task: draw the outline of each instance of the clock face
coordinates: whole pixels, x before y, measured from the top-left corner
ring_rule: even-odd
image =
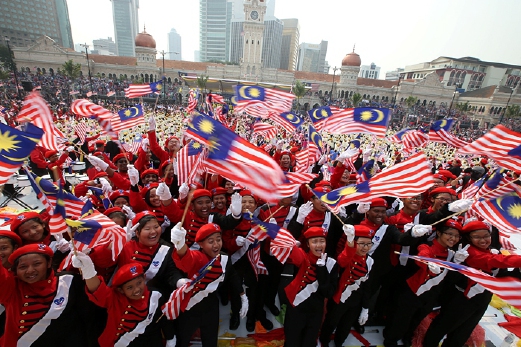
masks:
[[[252,11],[250,15],[251,19],[256,20],[257,20],[259,16],[257,11]]]

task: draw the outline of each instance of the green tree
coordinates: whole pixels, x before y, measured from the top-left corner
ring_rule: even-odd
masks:
[[[297,110],[297,114],[300,114],[300,102],[301,98],[305,95],[307,91],[304,84],[301,82],[297,80],[295,83],[295,85],[293,87],[293,94],[296,96],[297,100],[297,105],[296,103]]]
[[[11,50],[11,55],[7,46],[0,45],[0,66],[2,66],[7,70],[12,71],[16,71],[17,69],[16,64],[14,60],[14,54]]]
[[[4,80],[8,79],[10,75],[9,76],[9,72],[2,70],[0,70],[0,80]]]
[[[353,106],[354,107],[358,107],[363,98],[361,94],[359,93],[354,93],[349,99],[349,100]]]
[[[456,104],[455,108],[462,114],[464,114],[470,111],[471,110],[471,106],[470,106],[468,101],[464,103],[460,103]]]
[[[207,82],[209,77],[206,75],[199,75],[201,76],[197,76],[197,80],[196,82],[198,87],[201,91],[202,95],[202,101],[204,104],[204,102],[206,95],[206,88]]]
[[[511,105],[507,107],[506,110],[505,114],[507,118],[516,118],[520,116],[521,116],[521,107],[518,105]]]
[[[405,103],[408,107],[410,109],[417,103],[418,99],[417,97],[409,96],[406,100],[405,98]]]
[[[77,63],[75,64],[72,59],[67,61],[62,65],[61,73],[70,78],[71,79],[75,79],[79,77],[81,72],[81,64]]]

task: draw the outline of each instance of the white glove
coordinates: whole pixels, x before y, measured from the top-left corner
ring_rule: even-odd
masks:
[[[133,211],[131,207],[127,205],[124,205],[121,207],[123,212],[127,215],[128,219],[132,220],[136,215]]]
[[[369,159],[372,153],[372,150],[369,148],[364,151],[363,152],[363,162],[365,162],[369,161]]]
[[[152,116],[150,117],[149,118],[149,131],[155,131],[156,129],[156,122],[154,117]]]
[[[85,203],[90,199],[89,196],[82,196],[78,197],[81,201]]]
[[[276,148],[277,150],[281,150],[282,149],[284,144],[284,140],[278,140],[276,144]]]
[[[185,183],[183,183],[179,188],[179,200],[185,199],[187,196],[189,192],[189,188],[187,184]]]
[[[126,232],[127,242],[131,240],[135,235],[135,232],[139,226],[139,223],[138,223],[134,226],[132,226],[132,221],[133,220],[129,219],[126,226],[125,230]]]
[[[272,224],[277,224],[277,223],[276,219],[272,217],[271,219],[270,217],[269,223]]]
[[[346,218],[347,217],[346,206],[344,205],[339,208],[338,215],[339,216],[343,218]]]
[[[162,233],[164,233],[167,228],[171,225],[171,223],[167,216],[165,214],[164,218],[164,222],[161,225]]]
[[[296,246],[299,247],[301,246],[301,242],[297,240],[296,241]]]
[[[242,209],[242,198],[239,193],[234,193],[233,195],[232,193],[231,199],[230,210],[232,215],[237,218],[238,217],[241,215]]]
[[[369,211],[370,207],[370,204],[368,203],[360,203],[359,205],[358,203],[357,209],[358,213],[363,214],[364,214]]]
[[[145,151],[148,149],[149,143],[149,139],[147,138],[143,139],[142,140],[141,148]]]
[[[246,239],[245,238],[241,236],[237,236],[235,241],[236,241],[237,246],[241,247],[246,243]]]
[[[63,238],[61,238],[57,241],[56,246],[56,250],[57,250],[63,253],[70,251],[71,247],[70,242],[69,242]]]
[[[326,156],[325,154],[321,156],[318,162],[319,165],[323,165],[327,160],[328,159],[327,154]]]
[[[167,340],[166,342],[166,346],[164,347],[175,347],[177,342],[175,335],[174,338],[170,340]]]
[[[350,148],[352,149],[348,149],[340,154],[337,158],[338,161],[342,163],[347,159],[352,157],[358,154],[359,150],[354,148]]]
[[[430,233],[431,233],[432,229],[432,226],[430,225],[423,225],[419,224],[421,225],[414,225],[412,228],[411,234],[414,238],[418,238]]]
[[[467,251],[470,246],[470,244],[468,244],[463,248],[462,249],[462,244],[459,244],[458,250],[455,253],[453,258],[455,263],[458,264],[460,264],[464,262],[469,255],[468,251]]]
[[[176,284],[176,287],[179,288],[186,284],[187,283],[191,281],[187,278],[182,278],[178,280]]]
[[[366,308],[362,308],[361,312],[359,316],[358,323],[361,325],[365,325],[368,319],[368,309]]]
[[[347,239],[347,242],[351,243],[352,242],[353,242],[355,235],[355,229],[353,225],[348,224],[344,224],[342,228]]]
[[[500,254],[500,251],[496,249],[493,248],[491,249],[490,250],[491,253],[497,255],[495,254]]]
[[[462,199],[453,202],[448,205],[448,210],[452,212],[457,213],[463,212],[467,210],[471,207],[475,200],[471,199]]]
[[[75,149],[75,147],[73,146],[68,146],[66,149],[67,152],[73,152]]]
[[[159,200],[165,201],[171,199],[172,197],[169,187],[163,182],[161,182],[158,186],[156,190],[156,195],[161,199]]]
[[[303,224],[305,219],[313,209],[313,206],[311,201],[308,201],[308,202],[300,206],[297,217],[296,222]]]
[[[316,265],[319,266],[324,266],[326,265],[327,253],[322,253],[319,259],[317,259]]]
[[[181,222],[178,222],[171,231],[171,241],[174,246],[176,250],[180,250],[185,244],[186,232],[186,230],[182,227]]]
[[[433,273],[437,275],[441,273],[441,268],[437,264],[429,262],[428,265],[429,270]]]
[[[398,198],[392,203],[392,205],[391,206],[394,211],[398,206],[399,206],[402,201]]]
[[[241,308],[239,313],[240,317],[240,318],[244,318],[246,315],[248,311],[249,303],[246,294],[243,294],[239,297],[241,297]]]
[[[102,186],[101,188],[103,192],[104,195],[107,196],[112,192],[112,188],[110,184],[106,178],[100,177],[99,180]]]
[[[87,161],[88,159],[90,163],[97,168],[98,168],[102,171],[105,171],[108,167],[109,165],[102,160],[96,157],[89,154],[87,157]]]
[[[128,169],[127,172],[131,185],[137,185],[139,182],[139,173],[137,169],[132,165],[128,165]]]
[[[83,279],[90,279],[96,276],[97,272],[96,272],[94,264],[89,256],[79,251],[77,251],[72,257],[72,263],[73,267],[80,269],[82,273]]]

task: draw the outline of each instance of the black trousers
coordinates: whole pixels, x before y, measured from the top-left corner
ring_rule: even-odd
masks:
[[[287,307],[284,324],[285,342],[284,347],[316,347],[318,335],[322,320],[324,308],[324,303],[319,304],[314,302],[310,304],[305,301],[294,308],[290,303]]]
[[[451,300],[442,305],[440,312],[431,323],[424,337],[423,343],[423,347],[437,347],[442,338],[447,335],[441,347],[463,346],[470,336],[472,332],[481,319],[487,308],[492,297],[492,292],[486,291],[477,295],[470,299],[466,298],[461,291],[454,291],[451,295]]]
[[[320,341],[323,346],[328,346],[329,344],[331,335],[336,328],[335,336],[334,338],[335,346],[341,347],[348,336],[352,328],[357,321],[362,308],[362,295],[359,289],[351,294],[351,296],[343,303],[338,303],[338,304],[331,299],[328,301],[326,317],[322,325],[320,336]]]
[[[263,300],[266,305],[275,305],[276,297],[280,283],[281,276],[284,265],[279,262],[275,257],[268,254],[261,249],[261,259],[268,271],[267,282],[264,292],[264,300]]]
[[[242,282],[247,287],[246,294],[248,298],[249,306],[247,316],[248,319],[258,320],[266,318],[266,314],[263,308],[264,302],[264,291],[267,281],[266,275],[259,275],[259,278],[256,277],[253,269],[246,255],[243,255],[233,266]],[[238,315],[241,307],[241,301],[239,296],[238,298],[232,296],[230,302],[231,303],[232,315]]]
[[[194,306],[189,310],[182,313],[177,319],[178,327],[176,347],[188,347],[192,336],[199,327],[200,329],[202,346],[209,347],[213,347],[217,346],[218,340],[219,316],[219,302],[215,293],[213,293]]]

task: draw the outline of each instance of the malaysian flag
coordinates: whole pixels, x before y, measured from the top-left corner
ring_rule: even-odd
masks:
[[[80,140],[80,143],[83,143],[85,140],[88,130],[88,128],[86,124],[82,122],[79,123],[74,126],[74,131]]]
[[[438,259],[419,256],[413,256],[406,254],[400,254],[400,257],[404,256],[421,262],[426,262],[433,263],[449,270],[456,271],[464,275],[473,281],[479,284],[488,290],[517,308],[521,308],[521,282],[515,278],[509,277],[502,277],[496,278],[481,271],[464,265]]]
[[[292,196],[298,191],[302,184],[306,184],[310,182],[319,175],[313,173],[295,172],[286,172],[285,174],[288,182],[284,183],[280,185],[276,188],[279,195],[283,197],[287,197]]]
[[[331,133],[336,134],[363,133],[373,134],[378,137],[385,137],[387,126],[391,118],[391,110],[384,108],[356,108],[352,109],[342,109],[334,112],[332,116],[326,119],[323,129]]]
[[[247,253],[246,251],[247,258],[256,276],[257,279],[259,275],[265,275],[269,274],[264,264],[260,258],[260,244],[259,240],[255,240],[248,248]]]
[[[130,98],[135,98],[154,93],[159,95],[162,89],[162,81],[157,81],[159,82],[154,82],[149,84],[139,85],[134,84],[130,84],[128,88],[125,89],[125,97]]]
[[[429,135],[430,141],[435,142],[441,143],[445,143],[445,141],[440,135],[438,132],[443,129],[446,133],[449,133],[454,123],[454,119],[443,119],[435,122],[430,126]]]
[[[483,196],[486,196],[487,199],[492,199],[500,197],[513,191],[514,189],[512,182],[502,175],[503,169],[497,169],[490,179],[488,179],[481,189],[477,193],[475,197],[478,199]]]
[[[53,213],[49,221],[49,230],[52,235],[60,235],[68,232],[69,230],[68,226],[65,220],[66,217],[65,198],[64,192],[60,185],[62,185],[60,181],[58,181],[58,185],[59,189],[56,198],[56,205]]]
[[[369,194],[370,192],[369,182],[367,181],[360,184],[352,185],[345,186],[326,193],[321,192],[314,190],[312,190],[314,194],[323,202],[333,211],[336,213],[338,212],[341,206],[348,205],[356,202],[370,200]]]
[[[422,130],[418,130],[412,130],[408,132],[402,136],[402,142],[406,150],[409,151],[413,150],[415,148],[421,148],[425,146],[429,140],[429,135]]]
[[[107,97],[110,97],[116,94],[115,91],[110,91],[107,93]]]
[[[517,171],[521,166],[521,134],[511,130],[502,125],[498,125],[489,132],[475,141],[464,147],[459,149],[457,153],[472,154],[485,155],[492,159],[500,166],[510,170]]]
[[[186,112],[189,114],[197,108],[198,98],[198,93],[192,89],[190,89],[189,94],[188,107],[187,105]]]
[[[203,146],[198,142],[192,141],[180,149],[176,155],[177,161],[177,174],[178,182],[179,186],[185,183],[193,183],[189,181],[190,173],[194,171],[195,168],[202,151]]]
[[[53,122],[53,116],[48,105],[37,91],[33,91],[26,97],[22,108],[17,117],[17,121],[22,122],[29,122],[43,130],[44,134],[39,145],[49,150],[55,150],[57,151],[66,147],[62,144],[67,141],[65,135],[58,129],[56,127]]]
[[[221,95],[210,93],[208,93],[207,96],[207,102],[212,103],[214,103],[225,104],[224,97]]]
[[[133,154],[137,154],[139,150],[139,149],[142,145],[142,134],[136,134],[136,136],[132,143],[128,144],[124,143],[121,145],[124,147],[125,151],[129,152]]]
[[[252,125],[254,126],[253,127],[252,138],[255,138],[255,136],[264,138],[267,142],[268,141],[272,139],[276,136],[277,132],[277,131],[276,127],[267,123],[257,122]]]
[[[475,182],[471,185],[461,192],[461,195],[462,199],[472,199],[481,188],[485,182],[485,177],[484,177],[479,180]]]
[[[251,213],[243,213],[243,218],[247,220],[251,220],[254,225],[251,229],[250,233],[246,236],[248,241],[253,242],[256,240],[262,241],[268,238],[275,239],[278,233],[281,228],[276,224],[268,223],[260,220]]]
[[[322,106],[324,107],[319,107],[308,111],[308,114],[312,122],[314,127],[319,131],[323,130],[324,127],[328,118],[332,116],[332,111],[331,107],[327,106]]]
[[[359,184],[369,180],[370,179],[375,175],[376,171],[375,160],[371,158],[368,162],[363,165],[357,173],[356,179],[356,183]]]
[[[235,112],[245,112],[252,116],[260,117],[264,118],[269,117],[270,113],[279,114],[291,110],[295,96],[292,94],[287,92],[269,88],[265,88],[258,86],[250,86],[239,85],[234,86],[236,102]]]
[[[282,127],[287,131],[293,133],[305,122],[302,118],[295,114],[290,112],[285,112],[278,114],[274,112],[270,112],[270,117],[268,118],[278,125]]]
[[[270,245],[270,252],[277,260],[283,264],[285,263],[292,251],[294,246],[296,245],[296,241],[289,231],[283,228],[280,228],[275,238],[271,240]]]
[[[311,157],[314,158],[318,158],[322,152],[323,148],[323,142],[322,137],[312,125],[309,125],[308,132],[308,140],[309,140],[308,144],[310,152]]]
[[[142,105],[135,105],[137,106],[126,109],[118,111],[118,116],[115,117],[117,121],[112,121],[113,130],[118,132],[125,129],[131,129],[137,126],[145,125],[144,115]]]
[[[521,232],[521,197],[519,191],[514,191],[500,197],[492,199],[477,201],[472,205],[471,209],[489,223],[497,227],[501,231],[506,233],[511,232]]]
[[[402,129],[389,138],[389,141],[397,143],[402,143],[404,135],[410,131],[412,130],[410,129]]]
[[[511,236],[501,233],[500,232],[499,241],[500,243],[502,248],[509,251],[513,251],[517,250],[516,246],[508,240],[510,237]]]
[[[275,188],[285,182],[285,177],[279,165],[269,155],[236,134],[217,121],[205,115],[200,114],[193,117],[192,121],[186,131],[187,135],[208,146],[208,157],[205,163],[209,169],[239,184],[250,187],[251,190],[260,197],[266,200],[279,199]]]
[[[74,114],[88,118],[93,117],[97,118],[100,125],[109,136],[115,141],[117,141],[118,137],[117,133],[112,129],[112,123],[113,113],[106,109],[85,99],[78,99],[73,102],[71,106],[71,110]]]
[[[43,130],[29,123],[26,124],[24,131],[19,130],[0,123],[0,186],[6,183],[12,175],[18,171],[44,134]]]
[[[302,173],[307,172],[309,166],[310,158],[310,150],[306,148],[296,153],[295,155],[297,166],[296,164],[295,172],[297,172]]]
[[[105,209],[108,209],[113,206],[109,198],[104,193],[102,189],[97,187],[91,186],[87,186],[88,190],[100,201],[101,201]]]

